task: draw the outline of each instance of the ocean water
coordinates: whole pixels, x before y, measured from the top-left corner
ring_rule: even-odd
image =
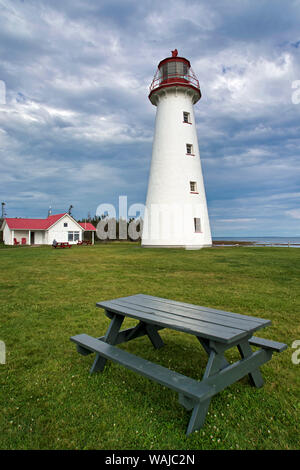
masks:
[[[285,246],[296,247],[300,248],[300,236],[296,237],[279,237],[272,236],[268,237],[212,237],[214,241],[248,241],[254,243],[255,245],[278,246],[276,247]]]

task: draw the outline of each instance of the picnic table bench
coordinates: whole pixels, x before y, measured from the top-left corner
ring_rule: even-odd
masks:
[[[83,244],[88,245],[92,245],[92,241],[88,240],[81,240],[83,241],[78,241],[77,245],[85,245]]]
[[[72,245],[67,242],[59,242],[55,245],[51,245],[55,248],[71,248]]]
[[[106,314],[111,320],[108,330],[104,336],[97,338],[84,334],[80,334],[70,338],[77,346],[77,350],[80,354],[85,355],[95,352],[96,356],[90,372],[102,371],[108,359],[120,364],[144,376],[176,391],[179,395],[179,403],[192,412],[187,429],[187,435],[203,426],[212,397],[244,376],[248,375],[252,384],[257,387],[261,387],[264,382],[259,367],[271,359],[273,352],[281,352],[287,348],[286,344],[252,336],[254,332],[271,324],[270,320],[249,316],[141,294],[96,303],[97,307],[104,309]],[[196,380],[144,359],[119,348],[116,345],[147,335],[155,348],[161,348],[164,344],[158,332],[164,328],[168,328],[194,335],[203,347],[208,357],[207,365],[201,381]],[[224,352],[233,347],[237,347],[242,358],[236,362],[231,364],[225,359]],[[120,331],[125,316],[136,319],[140,322],[134,327]],[[258,350],[253,351],[251,346],[257,346]]]

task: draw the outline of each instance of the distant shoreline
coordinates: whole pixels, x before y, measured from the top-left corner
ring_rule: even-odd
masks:
[[[249,241],[229,240],[212,240],[213,247],[214,246],[254,246],[258,247],[273,246],[289,247],[291,246],[300,247],[300,243],[289,243],[291,242],[283,243],[260,243],[253,241]]]
[[[250,241],[246,241],[230,240],[212,240],[213,245],[217,245],[215,246],[222,245],[254,245],[255,243]]]

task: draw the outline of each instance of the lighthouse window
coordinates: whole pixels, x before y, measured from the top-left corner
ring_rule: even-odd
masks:
[[[184,62],[178,61],[171,61],[162,65],[160,68],[161,77],[162,81],[172,78],[180,77],[181,78],[186,78],[188,73],[188,66]]]
[[[190,155],[193,155],[193,145],[191,144],[186,144],[186,153]]]
[[[190,120],[190,113],[186,112],[183,112],[183,122],[186,123],[191,123]]]
[[[192,192],[196,192],[197,190],[197,183],[192,181],[190,183],[190,191]]]
[[[197,233],[201,233],[201,219],[199,218],[194,218],[194,224],[195,232]]]

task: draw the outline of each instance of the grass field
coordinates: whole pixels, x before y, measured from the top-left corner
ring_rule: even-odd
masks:
[[[142,249],[137,244],[124,242],[54,251],[51,247],[16,247],[0,249],[0,339],[6,343],[7,360],[5,365],[0,365],[0,449],[295,449],[299,448],[300,381],[299,376],[300,366],[292,363],[292,342],[300,338],[299,305],[300,250],[288,248],[214,248],[197,251]],[[266,384],[260,389],[251,388],[247,376],[213,398],[205,425],[200,431],[186,437],[185,433],[190,413],[178,404],[178,394],[110,362],[102,374],[88,374],[94,356],[80,356],[68,338],[81,332],[100,337],[107,329],[109,321],[102,310],[94,308],[96,301],[141,293],[272,319],[272,325],[258,332],[259,336],[287,343],[290,347],[281,354],[274,354],[272,360],[261,368]],[[122,345],[124,349],[200,380],[207,357],[194,336],[163,329],[161,334],[166,346],[155,351],[147,337],[143,337]],[[231,349],[227,358],[238,358],[238,352]],[[124,327],[134,325],[135,321],[127,319]]]

